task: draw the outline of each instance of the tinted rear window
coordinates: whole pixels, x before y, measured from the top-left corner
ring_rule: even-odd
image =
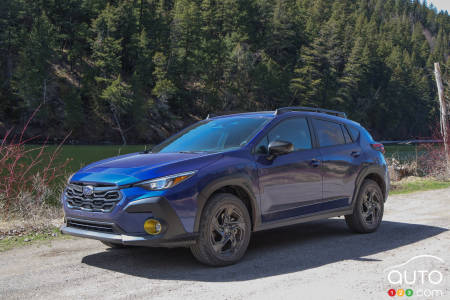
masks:
[[[340,124],[328,121],[313,119],[314,125],[317,131],[318,138],[320,146],[323,147],[336,145],[345,144],[345,140],[342,129]]]

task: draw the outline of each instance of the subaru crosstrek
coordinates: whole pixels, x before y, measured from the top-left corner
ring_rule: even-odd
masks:
[[[251,232],[343,215],[351,230],[360,233],[374,232],[381,223],[385,201],[389,190],[389,181],[383,145],[374,141],[370,134],[357,123],[347,119],[344,113],[322,109],[299,107],[287,107],[268,112],[243,113],[216,117],[211,116],[190,126],[156,146],[151,150],[110,158],[85,166],[71,177],[63,193],[62,199],[65,215],[65,222],[62,233],[99,240],[110,247],[138,246],[165,247],[189,246],[193,254],[200,262],[215,266],[233,264],[243,257],[249,243]]]

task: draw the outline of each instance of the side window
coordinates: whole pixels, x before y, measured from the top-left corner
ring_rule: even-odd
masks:
[[[359,128],[357,128],[353,126],[349,125],[347,128],[348,128],[353,139],[353,141],[357,141],[359,137],[360,133],[358,129]]]
[[[268,145],[273,141],[277,140],[291,142],[294,147],[294,151],[297,150],[311,149],[312,147],[311,138],[308,124],[305,118],[291,118],[283,121],[270,130],[270,131],[260,142],[256,147],[257,153],[264,153],[264,154],[268,152]]]
[[[344,134],[345,140],[347,144],[352,143],[352,138],[351,138],[349,133],[346,127],[347,126],[341,125],[341,128]]]
[[[318,138],[320,146],[323,147],[336,145],[345,144],[345,140],[343,132],[340,124],[329,121],[320,120],[316,119],[313,119],[314,125],[317,131]]]

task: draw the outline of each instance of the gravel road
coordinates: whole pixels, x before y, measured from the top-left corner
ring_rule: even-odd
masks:
[[[445,279],[436,287],[442,291],[442,296],[433,298],[450,299],[450,274],[449,270],[450,256],[450,189],[439,190],[389,197],[386,204],[384,221],[376,233],[364,235],[352,234],[348,230],[342,217],[258,233],[253,235],[247,254],[241,262],[236,265],[223,268],[211,268],[198,264],[187,249],[161,249],[139,248],[109,250],[99,242],[85,239],[55,240],[51,244],[35,245],[0,253],[0,299],[33,298],[51,299],[72,298],[84,299],[88,298],[205,299],[381,299],[389,299],[387,292],[392,286],[386,279],[385,269],[405,262],[417,255],[433,255],[445,260],[442,271]],[[414,297],[399,297],[406,299],[422,299],[418,294],[419,287],[414,287]]]

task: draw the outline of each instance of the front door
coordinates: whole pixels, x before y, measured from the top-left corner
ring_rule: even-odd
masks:
[[[320,164],[321,160],[320,152],[312,147],[311,133],[310,128],[306,119],[301,117],[294,117],[282,121],[273,127],[263,139],[261,140],[256,148],[256,162],[258,170],[260,190],[262,217],[263,221],[271,221],[284,218],[294,217],[302,214],[300,207],[320,202],[322,198],[322,177]],[[294,151],[290,153],[276,157],[270,161],[267,154],[268,144],[275,140],[291,142],[294,146]]]

